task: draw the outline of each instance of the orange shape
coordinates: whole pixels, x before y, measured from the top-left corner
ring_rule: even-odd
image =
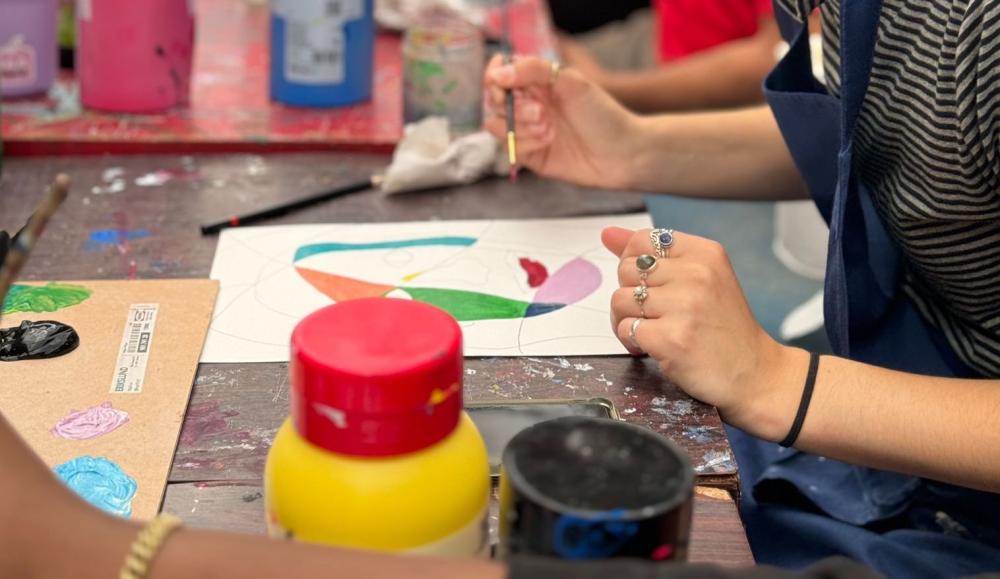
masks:
[[[395,286],[371,283],[356,279],[304,268],[295,267],[299,275],[319,291],[326,295],[336,302],[339,302],[369,297],[381,297],[395,289]]]

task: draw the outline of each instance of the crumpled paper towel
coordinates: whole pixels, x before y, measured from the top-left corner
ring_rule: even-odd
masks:
[[[508,172],[507,160],[500,149],[500,143],[489,133],[481,131],[451,140],[448,121],[445,117],[429,117],[405,127],[404,136],[394,152],[392,163],[382,177],[380,187],[382,191],[389,194],[408,191],[471,183],[492,175],[502,175]]]

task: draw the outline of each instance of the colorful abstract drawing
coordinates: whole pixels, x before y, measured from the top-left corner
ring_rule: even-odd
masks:
[[[402,278],[403,284],[391,285],[375,283],[312,269],[298,265],[301,260],[324,253],[396,249],[433,246],[451,246],[468,247],[475,244],[476,239],[469,237],[435,237],[360,244],[342,243],[324,243],[301,246],[295,253],[296,270],[301,277],[316,289],[336,302],[367,297],[382,297],[394,292],[401,292],[411,299],[436,306],[448,312],[459,321],[471,321],[528,318],[550,313],[582,300],[601,287],[602,276],[598,267],[584,258],[575,258],[566,263],[550,276],[541,262],[526,258],[518,260],[528,277],[528,285],[537,290],[531,302],[523,301],[487,293],[455,289],[408,286],[404,283],[416,279],[426,272],[416,272]]]

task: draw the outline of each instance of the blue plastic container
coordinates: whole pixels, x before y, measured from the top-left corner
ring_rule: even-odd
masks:
[[[373,0],[272,0],[270,94],[273,100],[290,105],[308,107],[335,107],[353,104],[371,99],[373,79],[375,27],[373,15]]]

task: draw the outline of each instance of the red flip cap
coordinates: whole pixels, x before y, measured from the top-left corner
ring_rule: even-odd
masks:
[[[336,453],[360,456],[391,456],[416,451],[438,442],[454,430],[461,414],[463,366],[461,328],[450,315],[433,306],[409,300],[388,298],[371,298],[347,301],[321,309],[300,322],[292,335],[290,373],[292,386],[290,400],[292,421],[298,433],[314,445]]]

